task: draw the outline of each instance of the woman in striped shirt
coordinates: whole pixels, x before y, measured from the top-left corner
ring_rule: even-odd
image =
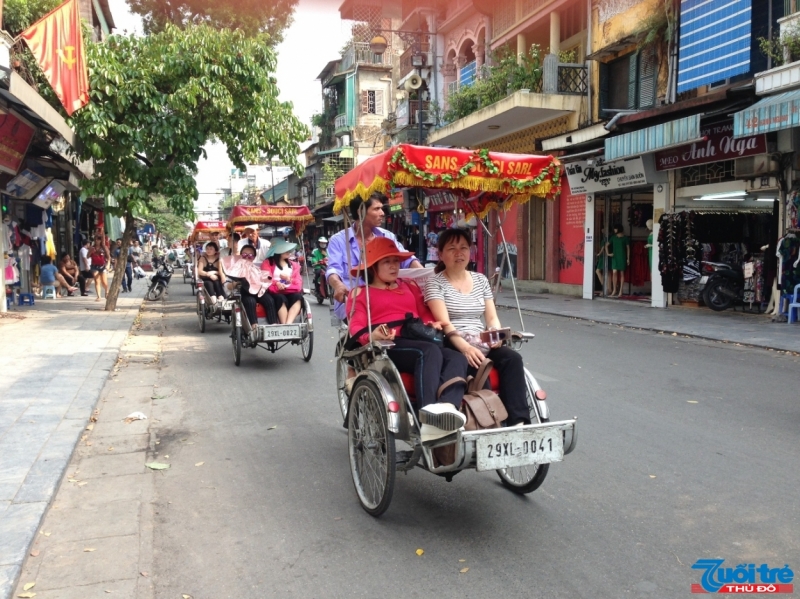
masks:
[[[465,355],[473,375],[486,357],[492,360],[500,378],[499,394],[509,414],[506,425],[530,424],[530,415],[527,401],[524,368],[521,356],[511,348],[499,345],[482,347],[478,337],[485,328],[501,328],[489,282],[483,274],[467,270],[470,258],[471,240],[467,231],[460,229],[448,229],[440,234],[438,244],[439,261],[434,275],[428,278],[425,287],[425,299],[435,319],[447,324],[443,329],[447,337],[446,344]]]

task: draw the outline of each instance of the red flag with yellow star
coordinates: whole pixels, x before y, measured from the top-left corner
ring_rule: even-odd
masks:
[[[89,103],[88,71],[86,66],[78,0],[67,0],[20,34],[21,38],[25,40],[55,92],[70,116],[77,110]]]

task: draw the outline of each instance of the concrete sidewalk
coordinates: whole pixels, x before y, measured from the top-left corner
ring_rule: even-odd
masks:
[[[800,324],[773,323],[768,315],[742,313],[740,309],[715,312],[707,308],[672,307],[665,309],[652,308],[649,304],[622,300],[597,298],[592,300],[553,294],[538,294],[517,290],[523,311],[561,316],[660,332],[673,333],[706,339],[785,351],[800,352]],[[498,306],[515,309],[516,305],[510,285],[504,282],[504,289],[497,298]],[[518,321],[505,316],[504,321],[511,325]]]
[[[16,307],[0,320],[0,599],[10,596],[29,547],[80,438],[91,417],[109,373],[117,362],[120,349],[138,313],[146,287],[143,281],[135,285],[133,294],[121,294],[116,312],[103,312],[104,301],[96,302],[93,296],[43,300],[37,299],[34,306]]]

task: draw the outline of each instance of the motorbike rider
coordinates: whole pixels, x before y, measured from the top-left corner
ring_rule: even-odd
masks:
[[[310,264],[314,271],[314,289],[318,289],[320,277],[327,265],[327,249],[328,241],[326,237],[322,236],[317,239],[317,245],[318,247],[313,250],[310,257]]]

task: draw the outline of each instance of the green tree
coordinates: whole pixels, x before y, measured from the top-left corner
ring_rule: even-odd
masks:
[[[280,158],[301,173],[298,144],[307,137],[307,128],[293,115],[291,103],[281,103],[275,77],[276,55],[264,36],[248,37],[241,31],[217,30],[203,24],[180,29],[168,24],[162,33],[141,37],[112,36],[103,44],[88,44],[87,53],[90,74],[91,102],[73,116],[72,124],[79,139],[78,158],[95,162],[95,175],[83,185],[88,194],[104,196],[113,194],[119,206],[108,211],[127,219],[122,246],[127,249],[134,231],[133,214],[146,214],[153,204],[153,195],[161,195],[177,217],[193,219],[193,203],[198,196],[194,177],[205,143],[216,140],[226,145],[229,158],[239,169],[266,152]],[[115,309],[123,267],[118,265],[105,310]]]
[[[5,0],[2,13],[3,27],[8,33],[15,37],[34,23],[47,13],[61,4],[63,0]]]
[[[151,201],[147,207],[147,212],[137,215],[153,223],[157,230],[168,243],[171,243],[186,238],[189,232],[186,219],[176,214],[171,210],[167,201],[163,196],[155,195],[151,197]]]
[[[182,28],[193,25],[206,24],[213,27],[240,30],[249,36],[266,32],[270,37],[264,42],[274,46],[282,41],[282,33],[291,23],[294,10],[299,0],[127,0],[131,11],[142,16],[144,30],[147,34],[162,32],[169,23]]]

